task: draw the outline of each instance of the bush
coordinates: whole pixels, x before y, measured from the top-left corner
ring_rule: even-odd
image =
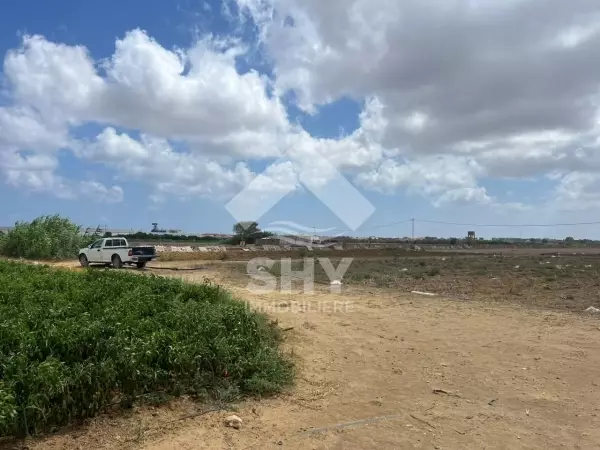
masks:
[[[229,394],[265,394],[279,390],[292,379],[293,365],[278,352],[278,332],[263,315],[250,310],[245,303],[232,299],[227,292],[212,284],[187,284],[179,280],[98,269],[81,272],[62,271],[45,266],[0,261],[0,436],[34,433],[96,415],[115,403],[129,405],[140,396],[150,393],[168,396],[186,394],[206,396],[217,391]]]
[[[428,270],[427,274],[432,277],[435,276],[440,275],[441,271],[439,268],[435,267]]]
[[[91,238],[80,235],[80,227],[74,224],[67,219],[54,214],[54,216],[42,216],[29,223],[25,222],[17,222],[14,227],[0,240],[0,251],[3,255],[11,257],[20,257],[34,259],[64,259],[76,257],[80,248],[89,245]]]

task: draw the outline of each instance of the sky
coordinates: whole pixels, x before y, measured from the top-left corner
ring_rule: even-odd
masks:
[[[48,214],[61,214],[81,225],[150,230],[151,224],[193,232],[229,232],[236,221],[257,220],[262,228],[283,232],[395,236],[411,235],[411,218],[415,218],[415,236],[463,236],[473,228],[479,236],[600,238],[600,219],[600,131],[598,108],[600,77],[600,5],[591,0],[403,0],[272,0],[79,2],[22,0],[5,4],[0,19],[0,226]]]

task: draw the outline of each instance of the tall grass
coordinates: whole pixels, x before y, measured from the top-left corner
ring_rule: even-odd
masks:
[[[4,236],[0,240],[0,253],[6,256],[34,259],[64,259],[76,257],[80,248],[90,243],[90,237],[85,237],[80,234],[80,227],[74,224],[68,219],[55,215],[53,216],[43,216],[35,219],[31,222],[17,222],[14,227]]]
[[[227,292],[212,284],[191,285],[178,280],[154,276],[144,276],[108,270],[88,270],[84,272],[61,271],[50,267],[0,261],[0,436],[33,433],[95,415],[116,403],[129,404],[140,395],[159,392],[170,396],[184,394],[209,396],[216,391],[227,392],[230,397],[245,394],[265,394],[278,391],[293,378],[293,365],[278,351],[278,331],[270,325],[266,317],[249,309],[245,303],[231,298]]]

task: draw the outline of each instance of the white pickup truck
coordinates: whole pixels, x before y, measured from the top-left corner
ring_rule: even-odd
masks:
[[[135,265],[139,268],[143,268],[148,262],[157,257],[155,247],[149,246],[130,247],[126,239],[122,237],[111,237],[97,240],[92,244],[85,248],[79,249],[79,259],[81,266],[86,267],[92,264],[100,264],[111,265],[116,268],[121,268],[124,264]]]

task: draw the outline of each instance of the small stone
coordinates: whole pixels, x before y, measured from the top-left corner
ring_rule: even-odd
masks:
[[[230,427],[236,429],[240,429],[243,422],[241,418],[236,415],[232,415],[225,418],[224,421],[225,426]]]

